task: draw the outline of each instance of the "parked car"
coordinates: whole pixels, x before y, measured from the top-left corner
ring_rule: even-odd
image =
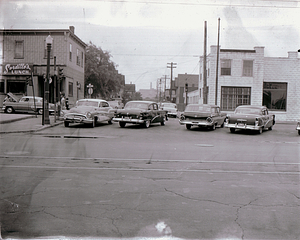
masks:
[[[274,127],[275,121],[275,115],[271,114],[269,114],[269,110],[264,106],[241,105],[237,107],[234,113],[227,117],[225,124],[225,127],[229,128],[232,133],[237,129],[246,130],[252,130],[257,131],[260,135],[264,129],[272,130],[273,125]]]
[[[69,110],[62,110],[61,113],[61,117],[63,117],[65,127],[68,127],[70,123],[77,123],[90,124],[92,128],[93,127],[99,122],[106,122],[106,121],[110,124],[112,124],[112,119],[114,115],[115,111],[109,104],[107,101],[100,99],[82,99],[77,101],[74,107]]]
[[[128,101],[125,106],[124,109],[118,109],[113,120],[114,121],[119,122],[120,127],[126,127],[124,126],[128,123],[133,124],[138,124],[143,125],[147,128],[153,123],[160,123],[161,125],[165,125],[165,121],[167,120],[167,111],[161,110],[159,110],[158,104],[154,102],[150,101]]]
[[[42,97],[24,96],[19,99],[17,96],[11,93],[7,93],[7,96],[4,101],[3,104],[2,110],[7,113],[21,112],[25,113],[36,112],[39,114],[43,114],[43,99]],[[49,103],[49,114],[54,113],[55,109],[55,105],[51,103]]]
[[[297,124],[296,130],[298,130],[298,134],[300,135],[300,119]]]
[[[177,105],[174,103],[161,103],[160,108],[161,110],[165,110],[167,111],[167,115],[168,117],[172,117],[176,118],[178,116],[178,112]]]
[[[204,127],[209,128],[214,131],[216,127],[223,127],[224,125],[224,121],[226,117],[226,113],[221,113],[220,110],[219,106],[215,105],[201,104],[190,104],[188,105],[187,105],[185,110],[181,116],[179,122],[181,125],[185,125],[187,129],[191,129],[192,126]]]

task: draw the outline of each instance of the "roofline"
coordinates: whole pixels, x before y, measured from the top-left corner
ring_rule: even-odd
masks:
[[[33,33],[33,34],[37,32],[40,33],[44,33],[50,35],[52,34],[50,33],[63,33],[63,34],[67,32],[79,42],[85,47],[87,47],[87,44],[85,43],[76,35],[69,29],[0,29],[0,34],[4,35],[7,34],[12,33],[16,34],[17,33],[24,33],[28,34],[29,33]]]

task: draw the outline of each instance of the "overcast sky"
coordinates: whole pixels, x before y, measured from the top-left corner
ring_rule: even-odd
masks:
[[[91,42],[97,46],[111,53],[113,62],[117,64],[119,73],[125,75],[126,83],[134,83],[138,89],[150,88],[150,83],[155,89],[157,79],[165,76],[170,77],[170,68],[166,68],[169,62],[178,63],[173,72],[173,79],[179,74],[199,74],[199,56],[203,54],[204,30],[204,21],[207,21],[207,49],[209,54],[211,45],[217,45],[218,19],[221,18],[220,42],[221,48],[252,49],[256,46],[265,46],[265,57],[287,57],[287,51],[297,51],[300,47],[300,11],[299,0],[210,0],[125,0],[91,1],[75,0],[69,1],[43,0],[0,0],[0,21],[2,29],[68,29],[70,25],[75,27],[75,34],[86,43]]]

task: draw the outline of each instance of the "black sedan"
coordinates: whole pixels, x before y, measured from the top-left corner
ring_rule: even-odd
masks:
[[[131,101],[126,103],[124,109],[118,109],[112,121],[119,122],[120,127],[125,127],[126,124],[139,124],[144,126],[147,128],[153,123],[159,123],[164,126],[166,119],[167,121],[167,111],[161,110],[160,111],[158,105],[156,102],[148,101]]]

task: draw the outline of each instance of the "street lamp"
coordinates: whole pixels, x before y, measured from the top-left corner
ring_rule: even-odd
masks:
[[[47,38],[46,37],[47,51],[47,67],[46,78],[44,82],[44,90],[43,105],[44,111],[43,109],[44,119],[43,125],[46,124],[50,124],[49,113],[49,89],[50,71],[50,54],[53,41],[53,39],[49,34]]]

